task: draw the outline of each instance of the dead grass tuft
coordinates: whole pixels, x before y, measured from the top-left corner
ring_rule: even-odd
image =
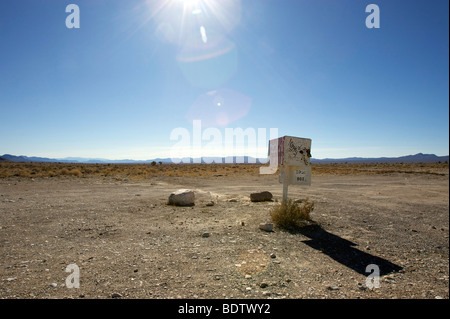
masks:
[[[276,226],[285,229],[292,229],[298,227],[303,222],[307,221],[311,221],[310,213],[314,210],[314,202],[307,199],[299,204],[291,199],[284,201],[279,205],[275,206],[270,212],[271,217]]]

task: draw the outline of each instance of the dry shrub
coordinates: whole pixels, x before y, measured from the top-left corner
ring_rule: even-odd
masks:
[[[28,178],[32,177],[29,171],[27,170],[23,170],[19,171],[19,172],[15,174],[15,176]]]
[[[279,205],[275,206],[270,213],[272,220],[278,227],[286,229],[291,229],[299,226],[303,222],[307,221],[311,221],[310,214],[314,208],[314,203],[307,198],[307,199],[299,203],[296,202],[291,199],[284,201]]]
[[[80,177],[82,176],[82,173],[80,169],[74,169],[76,168],[72,169],[69,173],[71,176]]]
[[[66,168],[62,168],[59,173],[61,175],[69,175],[70,173],[70,171]]]

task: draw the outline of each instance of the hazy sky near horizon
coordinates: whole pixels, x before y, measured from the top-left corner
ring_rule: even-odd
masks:
[[[317,158],[369,157],[398,156],[419,153],[449,155],[449,0],[443,0],[205,0],[1,0],[0,5],[0,154],[54,157],[89,157],[139,160],[170,156],[174,147],[182,139],[171,139],[176,132],[187,131],[191,139],[185,156],[213,156],[210,142],[205,138],[196,144],[198,130],[192,121],[200,120],[203,126],[199,133],[213,132],[224,141],[227,130],[239,128],[257,133],[258,140],[267,142],[271,128],[278,130],[278,136],[288,135],[312,139],[312,157]],[[234,151],[221,142],[223,155],[252,155],[256,153],[243,151],[258,147],[258,155],[267,155],[267,144],[235,145]],[[380,7],[380,28],[366,28],[366,6],[373,3]],[[80,11],[80,28],[66,28],[66,18],[72,13],[65,10],[68,4],[77,4]]]

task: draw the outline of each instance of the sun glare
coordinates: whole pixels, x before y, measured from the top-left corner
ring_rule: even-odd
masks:
[[[241,15],[241,0],[230,0],[226,1],[220,0],[147,0],[146,3],[150,12],[150,19],[156,24],[157,28],[165,30],[171,28],[173,33],[177,35],[177,40],[185,40],[188,34],[195,32],[204,40],[205,38],[204,33],[213,28],[215,32],[228,33],[239,23]],[[200,33],[200,26],[203,26],[205,31]]]

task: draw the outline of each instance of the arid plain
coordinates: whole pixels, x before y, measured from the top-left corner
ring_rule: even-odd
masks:
[[[274,231],[266,232],[257,228],[260,223],[271,222],[270,210],[281,201],[282,186],[278,181],[278,175],[259,175],[259,165],[240,164],[214,165],[187,164],[179,165],[159,164],[151,165],[24,163],[0,162],[0,298],[246,298],[250,299],[271,298],[405,298],[449,299],[449,164],[333,164],[313,165],[311,187],[289,186],[289,197],[296,200],[308,198],[314,202],[310,224],[287,231],[275,226]],[[178,207],[167,205],[168,195],[179,189],[190,189],[196,193],[195,207]],[[79,288],[66,287],[66,266],[74,264],[79,268]],[[270,191],[275,200],[266,202],[250,202],[249,194],[257,191]],[[378,287],[368,287],[367,281],[373,273],[367,270],[368,265],[377,265],[380,274]]]

